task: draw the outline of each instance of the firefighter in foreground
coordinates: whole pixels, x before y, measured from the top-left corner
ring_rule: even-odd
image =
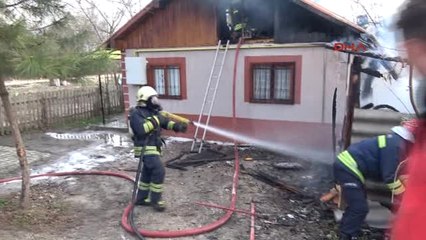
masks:
[[[163,164],[160,159],[161,149],[163,142],[161,138],[161,128],[178,132],[186,132],[187,128],[187,124],[178,122],[174,122],[164,116],[160,112],[162,109],[158,99],[158,94],[152,87],[144,86],[137,91],[137,106],[130,111],[130,126],[133,133],[134,149],[135,157],[139,158],[143,163],[143,167],[141,177],[139,183],[136,205],[150,205],[157,211],[165,211],[165,203],[162,199],[163,185],[165,177],[165,169]]]
[[[391,134],[383,135],[377,137],[366,139],[358,143],[353,144],[345,151],[339,154],[334,165],[334,176],[337,183],[341,187],[342,197],[346,204],[346,208],[339,227],[341,240],[358,239],[361,234],[361,227],[369,211],[368,206],[366,192],[364,184],[366,179],[385,183],[399,202],[405,189],[403,184],[397,175],[397,171],[400,164],[405,158],[409,149],[414,142],[414,138],[413,133],[416,126],[416,121],[405,121],[403,125],[394,127]]]

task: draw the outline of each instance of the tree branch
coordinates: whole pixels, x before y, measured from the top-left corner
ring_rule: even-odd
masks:
[[[95,3],[92,2],[94,1],[86,0],[85,0],[87,3],[97,10],[97,11],[108,25],[111,27],[111,25],[107,16],[99,9]]]
[[[108,26],[109,27],[107,33],[109,38],[115,31],[117,27],[120,23],[123,17],[124,13],[125,10],[120,8],[118,10],[115,14],[115,15],[110,18],[102,11],[98,7],[92,0],[85,0],[88,4],[92,6],[100,15]]]
[[[84,9],[81,4],[81,1],[77,1],[80,9],[92,26],[99,40],[102,41],[104,40],[101,35],[95,22],[94,23],[91,17],[90,17]]]
[[[131,6],[131,2],[125,2],[125,0],[118,0],[120,1],[115,1],[118,3],[122,5],[127,11],[130,17],[133,17],[134,13],[133,15],[133,10]]]
[[[6,8],[15,7],[26,2],[31,1],[29,0],[21,0],[17,2],[12,4],[6,4],[2,6],[0,6],[0,8]]]
[[[40,27],[32,29],[29,30],[31,31],[40,31],[44,30],[48,28],[56,25],[59,24],[66,19],[67,19],[68,16],[65,16],[59,19],[60,20],[55,20],[51,23],[47,25]]]

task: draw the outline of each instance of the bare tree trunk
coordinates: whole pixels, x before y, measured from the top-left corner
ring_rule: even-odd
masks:
[[[30,179],[28,163],[26,154],[26,150],[24,144],[16,117],[16,113],[12,106],[9,98],[9,94],[6,88],[4,78],[0,77],[0,96],[4,106],[5,114],[10,124],[14,141],[16,146],[17,154],[21,170],[22,178],[22,186],[20,200],[21,208],[25,209],[29,206],[30,188]]]

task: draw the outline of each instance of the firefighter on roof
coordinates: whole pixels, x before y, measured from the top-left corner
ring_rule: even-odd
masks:
[[[235,0],[231,1],[231,6],[227,9],[226,10],[226,19],[227,25],[231,33],[231,36],[234,41],[238,40],[239,38],[243,36],[243,33],[247,27],[247,19],[243,17],[242,11],[243,5],[241,0]]]
[[[163,185],[165,174],[165,169],[160,159],[162,143],[161,134],[161,129],[172,130],[176,132],[186,132],[187,128],[187,124],[172,121],[160,114],[161,106],[159,103],[157,92],[152,87],[144,86],[137,91],[137,106],[130,111],[130,125],[133,135],[135,157],[140,158],[143,164],[141,179],[137,179],[139,184],[136,205],[152,205],[156,211],[165,211],[165,203],[162,199]]]
[[[364,183],[366,179],[385,183],[399,201],[405,189],[403,184],[397,175],[397,170],[402,160],[406,158],[408,150],[414,142],[414,138],[413,134],[416,123],[415,121],[406,121],[403,125],[392,128],[392,133],[390,134],[367,139],[349,146],[347,150],[339,154],[334,165],[334,177],[342,192],[342,197],[346,204],[345,211],[339,227],[341,240],[352,240],[357,239],[361,234],[361,227],[369,211]]]

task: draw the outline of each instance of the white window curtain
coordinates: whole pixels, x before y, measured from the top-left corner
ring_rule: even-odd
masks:
[[[291,74],[292,69],[288,67],[282,66],[276,66],[274,70],[275,77],[274,82],[274,99],[279,100],[289,100],[292,98],[291,94],[291,82],[292,72]]]
[[[181,95],[180,84],[180,70],[178,66],[171,66],[167,68],[168,74],[168,94],[171,96],[179,96]]]
[[[271,66],[265,65],[258,65],[254,67],[253,74],[253,98],[256,100],[266,100],[271,99],[271,80],[272,70]]]
[[[165,72],[163,68],[157,68],[155,69],[154,70],[155,88],[159,95],[164,95],[166,94],[165,83]]]

